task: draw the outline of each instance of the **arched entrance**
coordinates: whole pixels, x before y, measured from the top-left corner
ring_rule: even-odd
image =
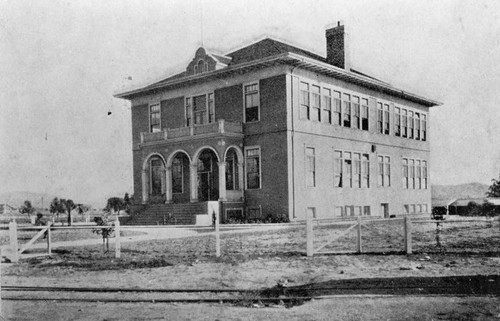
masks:
[[[165,202],[166,184],[166,179],[165,175],[166,171],[166,164],[164,158],[160,154],[154,153],[147,157],[143,164],[142,173],[142,194],[143,203],[161,203]]]
[[[209,149],[204,149],[200,154],[197,161],[198,195],[198,201],[207,201],[218,200],[219,196],[219,177],[218,160],[217,156],[213,150]]]
[[[189,202],[190,198],[190,160],[185,152],[176,152],[171,160],[170,171],[170,183],[171,195],[167,195],[167,202],[172,201],[176,203],[182,203]]]

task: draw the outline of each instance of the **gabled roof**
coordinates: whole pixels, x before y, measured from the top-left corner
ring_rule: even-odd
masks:
[[[227,54],[225,55],[232,58],[231,65],[247,62],[285,53],[294,53],[323,62],[327,62],[325,58],[311,52],[282,42],[268,37],[252,44]]]
[[[135,96],[150,92],[156,91],[162,88],[177,87],[190,83],[204,81],[213,78],[219,78],[223,77],[227,74],[239,73],[280,64],[290,65],[299,67],[344,80],[348,82],[354,83],[415,102],[429,107],[434,106],[441,105],[441,103],[402,90],[394,87],[387,83],[353,69],[347,70],[337,67],[327,63],[325,58],[309,51],[293,46],[271,38],[266,38],[234,51],[223,55],[210,54],[222,63],[228,62],[227,67],[217,70],[192,75],[182,72],[153,83],[149,85],[115,94],[114,97],[130,99]]]

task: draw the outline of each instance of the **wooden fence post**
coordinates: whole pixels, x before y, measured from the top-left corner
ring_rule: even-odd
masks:
[[[121,252],[120,233],[120,222],[118,216],[116,217],[115,228],[115,258],[120,258],[121,256]]]
[[[48,222],[47,223],[47,247],[48,253],[50,256],[52,252],[51,235],[51,227],[52,223],[50,221]]]
[[[411,219],[409,216],[405,216],[404,221],[404,228],[405,234],[404,232],[405,238],[405,248],[406,254],[412,254],[412,228]]]
[[[311,213],[307,213],[306,222],[306,255],[309,257],[313,257],[314,253],[314,246],[313,221],[313,217]]]
[[[362,230],[361,217],[358,217],[357,220],[357,253],[362,253]]]
[[[215,243],[216,251],[216,255],[217,259],[221,255],[220,248],[220,236],[219,215],[219,210],[215,215],[215,211],[214,210],[215,218],[215,235],[216,245]]]
[[[11,258],[11,262],[15,262],[14,263],[19,261],[18,243],[17,228],[17,224],[15,220],[14,220],[9,223],[9,225],[10,245],[12,254],[10,260]]]

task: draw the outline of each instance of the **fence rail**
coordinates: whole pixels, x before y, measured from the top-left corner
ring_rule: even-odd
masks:
[[[500,218],[483,219],[475,218],[459,220],[454,219],[440,220],[431,220],[423,218],[404,216],[394,218],[366,219],[359,217],[355,220],[347,221],[339,221],[323,219],[318,220],[307,216],[306,223],[306,255],[310,257],[321,254],[336,254],[349,252],[354,253],[366,253],[378,249],[375,240],[384,243],[384,239],[389,239],[388,243],[382,252],[397,249],[408,254],[413,253],[415,246],[421,247],[435,241],[436,246],[441,247],[445,231],[444,226],[449,229],[458,228],[459,224],[486,223],[490,228],[497,220],[500,229]],[[347,243],[354,247],[347,250],[331,249],[337,240],[348,237],[355,231],[355,240],[351,239]],[[430,224],[435,227],[422,228]],[[367,239],[366,246],[362,243]]]

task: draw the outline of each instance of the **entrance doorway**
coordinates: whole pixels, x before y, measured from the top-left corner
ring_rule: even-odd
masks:
[[[219,196],[218,185],[219,185],[218,178],[218,170],[217,157],[212,150],[207,149],[202,152],[199,157],[198,164],[198,199],[201,201],[207,201],[218,200]]]

